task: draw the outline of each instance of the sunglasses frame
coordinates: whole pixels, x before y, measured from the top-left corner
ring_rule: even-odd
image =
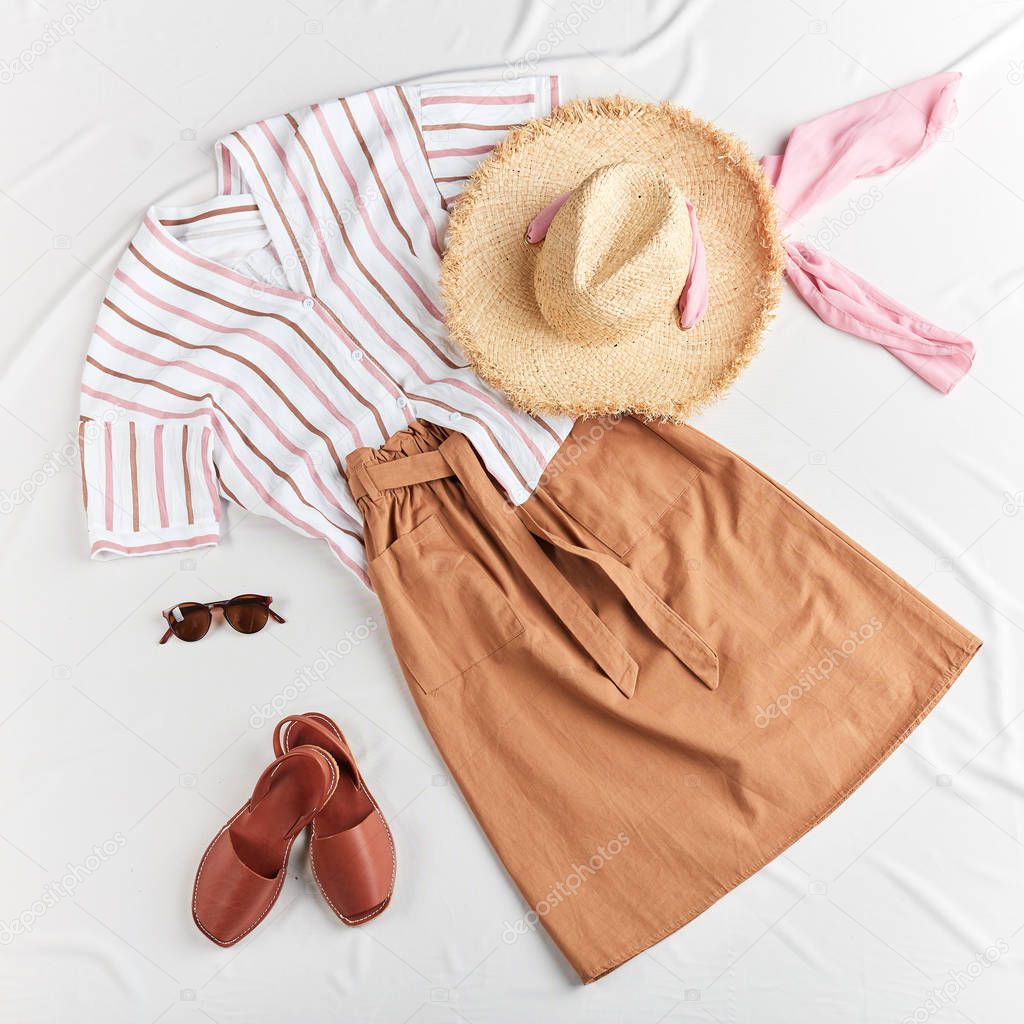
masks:
[[[168,622],[168,628],[159,641],[160,646],[164,644],[173,636],[187,643],[197,642],[206,637],[206,633],[192,641],[185,640],[177,635],[174,630],[171,618],[172,612],[183,604],[191,605],[205,608],[210,615],[212,624],[213,612],[220,609],[222,615],[231,627],[244,635],[250,635],[234,626],[225,613],[226,608],[236,603],[248,603],[257,602],[267,609],[268,614],[277,622],[283,624],[287,621],[270,606],[273,599],[270,595],[248,594],[241,594],[229,599],[211,602],[197,602],[193,601],[181,602],[162,612],[161,616]],[[252,633],[261,631],[266,623],[257,630]]]

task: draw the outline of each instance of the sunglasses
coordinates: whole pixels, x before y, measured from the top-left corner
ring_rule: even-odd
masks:
[[[163,644],[173,635],[186,642],[196,642],[206,635],[212,622],[213,611],[219,609],[228,623],[238,632],[252,634],[260,631],[272,616],[277,623],[285,623],[285,619],[271,608],[272,597],[253,594],[243,594],[228,600],[207,603],[187,602],[179,604],[162,613],[169,627],[158,643]]]

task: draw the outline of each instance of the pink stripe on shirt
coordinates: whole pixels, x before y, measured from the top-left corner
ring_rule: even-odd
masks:
[[[143,223],[157,241],[190,263],[241,285],[251,291],[257,284],[261,291],[284,298],[300,302],[307,297],[302,294],[252,280],[220,264],[199,256],[193,251],[183,246],[165,232],[148,214]]]
[[[332,280],[385,344],[411,368],[423,384],[443,383],[475,397],[498,414],[510,425],[538,463],[543,466],[544,457],[540,449],[518,421],[516,414],[504,407],[488,393],[459,379],[449,377],[433,378],[423,368],[408,347],[399,344],[354,293],[337,271],[329,250],[325,243],[320,225],[310,201],[283,148],[265,121],[258,125],[278,160],[302,207],[317,240],[319,250]],[[369,93],[370,99],[380,119],[384,117],[383,111],[373,94]],[[389,139],[394,140],[393,134],[389,134]],[[258,159],[252,154],[254,162]]]
[[[105,524],[108,531],[113,531],[114,486],[113,481],[113,452],[112,427],[110,421],[104,423],[105,486]]]
[[[439,242],[435,225],[432,218],[429,214],[404,161],[393,130],[375,93],[371,90],[367,95],[371,106],[375,113],[391,149],[393,156],[409,190],[410,195],[426,226],[434,249],[440,255],[442,250]]]
[[[128,555],[144,555],[217,543],[219,539],[218,534],[207,534],[174,540],[134,545],[126,545],[106,539],[98,540],[91,545],[90,554],[95,555],[96,553],[109,550]]]
[[[539,463],[543,463],[542,452],[519,423],[515,414],[501,406],[490,394],[459,379],[447,377],[435,378],[429,376],[407,347],[398,344],[348,286],[335,267],[328,248],[325,244],[320,226],[307,194],[291,166],[286,153],[265,122],[260,122],[259,126],[282,167],[301,204],[316,238],[321,254],[332,280],[379,336],[417,375],[423,384],[444,383],[477,398],[508,422]],[[383,110],[377,104],[378,116],[383,116]]]
[[[234,451],[218,419],[213,417],[214,428],[221,442],[239,470],[263,501],[285,520],[300,530],[315,538],[324,540],[339,559],[347,566],[352,569],[367,586],[371,587],[367,573],[356,563],[335,543],[325,535],[294,515],[274,499],[272,495],[251,472]]]
[[[450,95],[428,96],[421,99],[421,106],[448,104],[483,105],[516,105],[533,103],[535,99],[535,94],[503,95]]]
[[[326,541],[339,560],[354,571],[365,584],[370,587],[369,579],[362,567],[353,561],[340,547],[314,528],[282,507],[253,475],[232,447],[217,417],[211,409],[205,408],[183,413],[159,409],[119,397],[94,389],[83,383],[81,391],[91,397],[116,403],[120,407],[143,413],[154,418],[169,419],[194,418],[198,415],[204,415],[210,419],[225,450],[240,472],[265,502],[287,521],[309,535]],[[115,550],[120,546],[108,541],[99,541],[100,546],[109,546]],[[191,546],[192,542],[182,542],[181,546]],[[212,544],[217,539],[215,535],[210,535]],[[179,543],[171,541],[165,543],[175,546]],[[193,543],[205,543],[201,539]],[[143,553],[138,549],[133,549],[137,553]]]
[[[338,272],[335,266],[329,250],[325,243],[319,222],[306,193],[290,165],[284,150],[270,132],[264,121],[260,125],[299,199],[316,238],[319,250],[333,282],[384,342],[405,360],[425,381],[424,372],[408,349],[399,345],[384,327],[361,301]]]
[[[98,400],[112,403],[116,407],[126,410],[150,414],[154,411],[149,407],[117,395],[91,387],[83,382],[80,390],[83,395]],[[207,407],[188,411],[166,411],[159,414],[162,419],[192,419],[199,415],[213,415]]]
[[[222,169],[221,184],[221,193],[225,195],[231,194],[232,189],[230,155],[225,146],[220,146],[220,152]]]
[[[212,460],[210,454],[210,445],[211,431],[208,427],[203,429],[201,437],[201,455],[203,467],[204,477],[210,498],[215,520],[219,522],[221,518],[221,502],[219,494],[213,480],[212,467]]]
[[[316,237],[316,244],[325,260],[334,268],[330,250],[324,240],[324,235],[304,189],[293,169],[282,144],[276,139],[265,121],[261,121],[259,125],[271,147],[276,158],[281,162],[289,181],[296,192]],[[410,272],[381,240],[371,221],[367,219],[366,224],[373,237],[378,250],[397,272],[403,282],[407,284],[411,290],[438,324],[444,323],[444,315],[433,303]],[[335,273],[333,280],[338,286],[347,288]],[[355,198],[361,209],[365,204],[357,194]]]
[[[224,376],[184,360],[165,360],[120,341],[98,324],[94,332],[113,347],[144,362],[160,367],[177,367],[198,377],[220,384],[238,396],[282,446],[298,457],[306,466],[311,478],[324,498],[340,511],[348,514],[336,495],[326,485],[319,473],[309,451],[296,445],[278,426],[259,403],[252,397],[244,387]]]
[[[453,148],[434,150],[428,150],[427,155],[430,159],[434,159],[450,157],[459,157],[479,155],[490,153],[494,148],[494,144],[487,144],[473,147]]]
[[[168,528],[169,522],[166,500],[164,465],[163,439],[164,425],[160,424],[155,427],[154,434],[154,450],[155,484],[160,524],[161,528]]]
[[[208,330],[228,334],[240,334],[265,346],[281,360],[311,392],[331,415],[351,433],[357,446],[361,446],[365,443],[357,426],[342,412],[284,348],[264,334],[253,329],[215,322],[176,305],[163,301],[145,289],[124,272],[117,270],[114,276],[141,297],[167,312],[173,313]]]
[[[342,326],[339,322],[321,307],[317,307],[315,311],[320,319],[337,338],[341,339],[350,354],[358,351],[363,352],[362,348],[347,329]],[[365,365],[365,369],[380,385],[386,389],[392,399],[397,401],[400,397],[404,397],[404,393],[390,377],[381,371],[375,360],[364,356],[360,361]],[[412,423],[412,418],[405,406],[407,423]]]

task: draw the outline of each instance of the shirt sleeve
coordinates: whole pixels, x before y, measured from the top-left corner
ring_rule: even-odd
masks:
[[[559,104],[559,81],[556,75],[472,82],[430,83],[418,86],[419,121],[434,179],[447,205],[457,200],[469,176],[511,128],[537,118],[546,117]]]
[[[162,422],[135,414],[123,407],[85,395],[79,430],[83,488],[91,557],[100,559],[177,551],[213,544],[219,539],[221,503],[215,480],[212,427],[204,418],[188,418]]]

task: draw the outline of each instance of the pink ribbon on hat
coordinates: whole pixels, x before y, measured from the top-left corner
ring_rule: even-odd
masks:
[[[686,200],[692,234],[691,258],[688,274],[679,299],[680,324],[683,329],[690,329],[700,321],[707,309],[708,303],[708,282],[705,249],[701,238],[694,206]],[[528,243],[535,244],[543,241],[556,214],[572,194],[571,190],[557,198],[540,211],[530,222],[525,236]]]

